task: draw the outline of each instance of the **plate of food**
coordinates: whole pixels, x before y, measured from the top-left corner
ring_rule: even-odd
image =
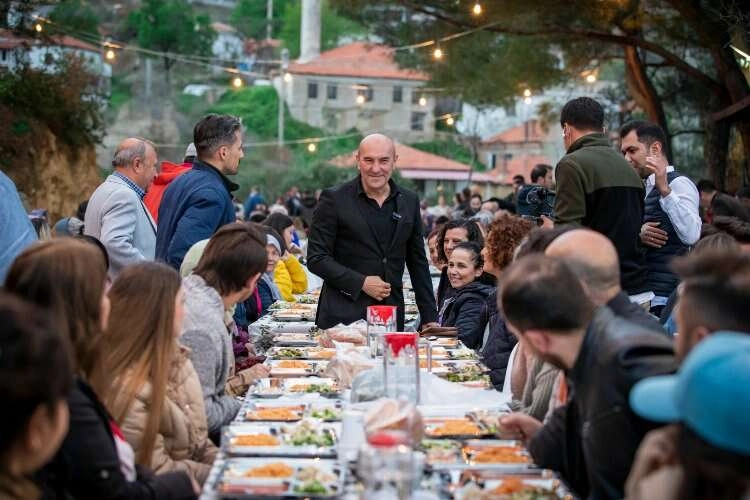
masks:
[[[311,376],[312,377],[300,378],[296,377],[290,378],[269,378],[259,379],[254,387],[252,394],[258,393],[270,388],[275,388],[283,394],[287,398],[313,398],[324,397],[336,399],[340,397],[340,391],[334,379]]]
[[[467,418],[430,418],[424,420],[425,435],[430,438],[454,438],[461,439],[485,437],[492,436],[491,430]]]
[[[557,479],[550,479],[509,476],[505,476],[495,479],[486,479],[479,481],[470,481],[456,490],[455,500],[562,500],[572,500],[573,496],[569,494]]]
[[[311,403],[307,414],[311,418],[318,419],[327,422],[340,422],[342,417],[342,409],[336,405],[327,405],[316,403]]]
[[[508,440],[470,440],[465,443],[462,449],[462,455],[464,460],[468,465],[475,466],[502,465],[510,465],[514,466],[523,465],[524,467],[532,465],[532,460],[528,453],[519,442]]]
[[[299,294],[295,296],[297,304],[317,304],[319,299],[319,295],[311,294]]]
[[[308,333],[279,333],[274,338],[274,345],[281,347],[295,347],[318,346],[318,341],[313,336]]]
[[[306,405],[296,405],[282,404],[276,405],[252,403],[249,408],[245,410],[244,416],[245,420],[255,422],[293,422],[301,420],[304,416],[306,409]]]
[[[297,377],[314,375],[324,370],[327,365],[327,361],[314,361],[294,359],[284,360],[267,360],[266,363],[270,368],[270,377]]]
[[[432,359],[449,359],[449,354],[445,347],[433,345],[432,350]],[[427,347],[420,347],[419,352],[420,359],[426,359],[427,355]]]
[[[457,441],[445,439],[423,439],[420,445],[420,449],[425,453],[426,461],[427,465],[452,464],[456,464],[460,459],[461,444]]]
[[[485,387],[489,385],[489,377],[481,366],[476,363],[467,363],[448,373],[440,375],[443,378],[451,382],[462,383],[473,383],[472,387]]]
[[[253,498],[273,496],[289,498],[298,497],[330,498],[338,496],[342,490],[340,468],[334,460],[303,459],[252,458],[235,457],[225,460],[214,488],[218,498]]]
[[[298,423],[284,424],[280,423],[250,424],[236,424],[225,428],[222,441],[225,445],[226,452],[232,455],[272,456],[293,456],[332,457],[336,455],[336,446],[340,429],[340,424],[330,423],[324,423],[312,420],[304,420]]]
[[[287,322],[314,321],[316,312],[309,309],[300,309],[286,309],[274,311],[272,313],[272,318],[274,321]]]

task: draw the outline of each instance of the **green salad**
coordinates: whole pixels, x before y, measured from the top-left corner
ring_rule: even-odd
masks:
[[[294,489],[295,493],[300,493],[318,495],[327,495],[329,492],[325,485],[318,480],[311,481],[296,485]]]
[[[335,444],[334,435],[330,432],[318,430],[308,425],[299,425],[295,431],[290,435],[289,442],[295,446],[312,446],[329,447]]]
[[[283,358],[301,358],[305,355],[300,349],[296,348],[282,348],[277,351],[278,357]]]
[[[476,365],[467,365],[455,372],[449,373],[445,375],[446,380],[453,382],[466,382],[482,380],[487,378],[480,367]]]
[[[337,410],[333,408],[325,407],[325,408],[313,410],[310,415],[312,418],[316,418],[329,421],[337,420],[341,420],[341,413]]]

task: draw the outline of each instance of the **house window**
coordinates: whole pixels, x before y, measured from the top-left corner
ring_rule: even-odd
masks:
[[[418,131],[424,131],[424,122],[426,113],[420,112],[412,112],[411,117],[411,130]]]
[[[412,91],[412,104],[418,104],[420,98],[422,93],[418,92],[416,89]]]
[[[327,98],[330,100],[336,100],[337,98],[337,85],[333,84],[328,84],[327,87]]]
[[[307,90],[308,98],[311,99],[317,99],[318,95],[318,84],[316,83],[310,82],[307,87],[308,91]]]
[[[396,103],[401,103],[403,100],[403,87],[401,86],[394,86],[393,89],[393,102]]]
[[[5,61],[7,60],[7,51],[5,50],[1,50],[0,53],[0,60]]]
[[[371,102],[374,97],[374,93],[373,89],[370,85],[360,84],[357,87],[357,96],[363,96],[366,102]]]

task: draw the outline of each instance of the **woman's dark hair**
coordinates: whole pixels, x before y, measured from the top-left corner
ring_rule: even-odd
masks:
[[[454,250],[463,250],[467,251],[470,255],[475,268],[482,268],[484,264],[483,258],[481,254],[482,247],[477,243],[473,241],[468,241],[457,244]]]
[[[267,216],[264,213],[260,212],[253,212],[249,217],[248,221],[250,222],[257,223],[262,223],[266,220]]]
[[[55,327],[48,312],[5,292],[0,291],[0,398],[5,406],[0,416],[0,453],[5,454],[24,433],[34,411],[42,404],[52,413],[57,403],[65,398],[70,390],[73,378],[73,362],[69,342],[59,328]]]
[[[293,220],[288,216],[282,213],[275,212],[271,214],[267,217],[263,223],[266,226],[273,228],[278,234],[283,236],[284,231],[289,227],[294,225]]]
[[[96,247],[101,253],[104,259],[107,269],[109,269],[110,261],[107,250],[103,243],[100,240],[93,236],[84,234],[82,234],[75,237],[77,239],[81,240],[82,242],[90,244]]]
[[[745,498],[750,490],[750,456],[742,455],[716,447],[707,442],[683,424],[678,441],[678,452],[684,472],[680,493],[677,497],[683,500],[700,500],[709,498],[713,500],[731,500]]]
[[[445,255],[444,248],[445,236],[448,230],[455,229],[465,229],[467,233],[467,241],[477,242],[481,248],[484,244],[484,239],[477,223],[474,221],[467,219],[458,219],[447,222],[442,228],[438,238],[438,255],[441,261],[447,262],[449,258]]]
[[[253,276],[264,272],[267,264],[266,241],[265,235],[261,232],[256,224],[238,222],[224,225],[210,239],[196,267],[193,272],[203,278],[207,284],[215,289],[223,296],[236,292],[244,288],[247,281]]]

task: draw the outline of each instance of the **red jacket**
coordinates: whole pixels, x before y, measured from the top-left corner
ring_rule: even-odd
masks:
[[[144,203],[151,214],[155,222],[158,222],[158,213],[164,191],[171,182],[180,175],[186,172],[192,168],[192,163],[175,164],[164,160],[161,165],[161,170],[150,186],[144,198]]]

